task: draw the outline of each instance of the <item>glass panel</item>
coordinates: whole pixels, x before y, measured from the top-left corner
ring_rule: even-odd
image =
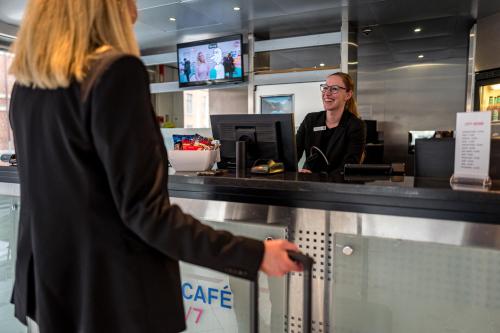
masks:
[[[333,313],[336,333],[381,333],[396,332],[415,333],[470,332],[481,333],[500,332],[500,251],[486,249],[410,241],[336,234],[335,239],[336,248],[334,264],[334,308]],[[354,251],[351,255],[343,254],[345,246],[351,247]]]
[[[174,82],[178,81],[178,73],[177,64],[162,64],[160,65],[152,65],[146,67],[148,72],[150,83]]]
[[[479,90],[480,102],[480,111],[492,111],[500,109],[500,82],[497,84],[493,84],[480,86]]]
[[[209,121],[209,92],[207,88],[202,90],[192,90],[188,92],[184,92],[184,128],[207,128],[210,126]]]
[[[183,294],[188,332],[236,332],[243,333],[250,332],[250,282],[244,280],[197,266],[181,263],[181,271]],[[287,302],[287,278],[270,278],[263,274],[259,275],[259,332],[285,332],[285,318]],[[267,226],[242,223],[225,223],[204,221],[204,223],[218,229],[226,230],[236,234],[263,240],[267,237],[278,238],[285,238],[286,234],[285,227]]]
[[[14,316],[14,309],[10,301],[12,290],[14,275],[16,247],[17,247],[17,228],[19,216],[19,198],[10,196],[0,195],[0,332],[11,333],[23,333],[27,331],[26,327],[21,324]]]
[[[173,92],[171,93],[163,93],[155,94],[152,96],[154,108],[157,116],[161,118],[160,125],[163,128],[173,128],[175,127],[180,128],[184,128],[184,96],[183,92]]]

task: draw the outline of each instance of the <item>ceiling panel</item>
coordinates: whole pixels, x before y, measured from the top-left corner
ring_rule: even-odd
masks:
[[[150,47],[154,47],[156,44],[156,40],[164,38],[169,38],[175,44],[177,33],[175,32],[171,33],[167,33],[155,27],[145,24],[141,22],[137,22],[135,26],[135,33],[138,40],[141,48],[145,48],[146,46]]]
[[[250,20],[274,17],[284,15],[286,14],[274,1],[270,0],[253,0],[251,1],[246,1],[246,6],[243,7],[243,11],[246,12],[245,15]]]
[[[394,64],[394,59],[392,55],[393,54],[386,53],[388,54],[384,54],[365,56],[359,56],[359,54],[358,53],[358,58],[359,64],[363,66],[364,67],[359,66],[359,70],[363,70],[363,67],[369,68],[372,68],[374,64],[375,65],[389,65]]]
[[[367,57],[384,55],[385,57],[389,52],[389,51],[387,47],[387,44],[381,41],[376,41],[378,42],[362,43],[363,47],[358,50],[358,58],[361,57]]]
[[[235,6],[235,2],[230,0],[202,0],[198,1],[193,1],[182,3],[182,7],[188,10],[191,10],[195,12],[199,12],[203,14],[203,16],[222,24],[240,24],[241,20],[247,21],[248,19],[245,4],[242,5],[242,10],[238,11],[234,11],[233,8]]]
[[[265,38],[279,38],[312,34],[336,31],[340,31],[341,15],[341,8],[330,8],[332,9],[310,12],[306,12],[290,15],[283,15],[278,17],[256,20],[251,21],[254,33]]]
[[[182,1],[174,0],[137,0],[137,6],[139,10],[143,10],[148,8],[152,8],[156,7],[169,5],[179,3]]]
[[[203,14],[202,8],[197,8],[189,7],[180,3],[176,3],[171,5],[152,8],[140,11],[140,21],[146,24],[157,28],[167,32],[177,31],[199,27],[208,27],[214,25],[222,24],[223,23]],[[170,18],[175,18],[177,21],[171,21]]]
[[[407,22],[458,15],[470,14],[471,8],[471,0],[424,0],[414,1],[388,0],[384,2],[370,4],[368,5],[376,19],[386,24],[401,22]]]
[[[340,64],[340,47],[337,45],[330,45],[326,46],[321,46],[295,49],[291,50],[280,50],[268,52],[263,52],[256,55],[256,71],[267,70],[279,70],[297,68],[311,68],[315,67],[320,68],[322,63],[324,66],[335,67]]]
[[[140,11],[139,22],[135,28],[141,47],[146,51],[175,48],[176,43],[227,34],[254,32],[258,38],[275,38],[337,31],[340,27],[343,9],[346,9],[350,16],[350,21],[361,28],[367,25],[373,25],[373,31],[369,36],[359,35],[359,42],[364,45],[370,45],[375,49],[366,51],[367,54],[381,54],[383,45],[387,45],[387,52],[398,52],[403,46],[398,45],[397,41],[411,40],[416,46],[411,46],[413,50],[430,38],[456,36],[446,41],[449,48],[461,48],[463,44],[463,37],[476,16],[483,17],[500,12],[500,0],[325,0],[137,0]],[[19,24],[27,0],[0,0],[0,20],[12,24]],[[414,35],[412,29],[417,25],[424,28],[419,35]],[[239,6],[242,10],[234,11],[233,6]],[[170,22],[169,17],[176,17],[176,22]],[[431,47],[435,42],[429,41]]]
[[[306,12],[316,11],[334,8],[342,7],[342,2],[346,1],[338,0],[325,1],[323,0],[310,0],[306,1],[300,0],[271,0],[287,14],[294,14]]]
[[[418,52],[414,52],[396,53],[393,56],[395,61],[401,63],[422,63],[435,62],[440,60],[447,59],[452,57],[452,51],[449,49],[443,49],[439,50],[436,50],[423,52],[425,58],[419,58],[418,56],[423,53]]]
[[[396,53],[401,52],[417,52],[435,50],[448,49],[451,41],[451,37],[435,37],[431,38],[426,38],[415,40],[408,40],[390,41],[388,44],[391,51]]]
[[[207,39],[222,36],[234,34],[236,30],[224,25],[219,25],[217,26],[211,26],[210,29],[200,28],[194,28],[187,31],[177,31],[163,34],[159,37],[153,39],[149,41],[140,41],[141,49],[148,51],[143,54],[153,54],[165,52],[172,52],[176,51],[176,44]]]
[[[380,26],[387,40],[393,41],[398,40],[410,40],[434,37],[449,36],[454,34],[456,22],[456,17],[452,16],[450,17],[444,17],[437,19],[413,21],[411,22],[398,23]],[[422,30],[419,32],[415,32],[414,29],[418,27]]]
[[[6,23],[18,25],[20,23],[27,0],[0,0],[0,21],[6,22]]]

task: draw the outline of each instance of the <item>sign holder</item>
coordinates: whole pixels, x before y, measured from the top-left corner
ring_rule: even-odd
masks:
[[[457,113],[455,147],[455,156],[454,173],[450,179],[450,185],[452,189],[457,190],[480,191],[487,191],[491,188],[492,182],[489,176],[490,151],[491,143],[491,112],[464,112]]]
[[[450,179],[450,185],[453,190],[458,190],[481,191],[487,191],[491,188],[492,184],[491,178],[487,175],[484,179],[479,178],[457,177],[453,174]]]

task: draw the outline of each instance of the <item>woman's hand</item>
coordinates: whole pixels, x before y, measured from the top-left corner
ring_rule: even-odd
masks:
[[[282,276],[287,273],[293,271],[297,272],[302,271],[301,265],[293,261],[288,257],[287,250],[299,251],[298,247],[294,244],[285,240],[270,240],[264,242],[265,248],[264,256],[261,264],[260,269],[265,273],[270,276]]]
[[[300,168],[299,173],[303,173],[310,174],[313,172],[308,169],[301,169]]]

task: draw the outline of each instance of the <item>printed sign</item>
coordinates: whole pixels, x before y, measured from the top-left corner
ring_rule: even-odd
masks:
[[[468,112],[466,113],[457,113],[456,136],[455,155],[454,174],[454,178],[485,179],[489,176],[489,172],[491,133],[491,112]]]
[[[231,277],[225,274],[190,264],[181,263],[182,281],[181,285],[187,328],[186,333],[236,333],[241,331],[246,332],[250,326],[250,312],[249,285],[248,281]],[[269,289],[268,277],[260,273],[259,280],[259,315],[260,333],[272,333],[271,322],[272,307]],[[284,305],[280,303],[279,308]]]
[[[234,306],[234,296],[229,283],[229,277],[224,274],[189,265],[183,264],[183,276],[181,286],[185,309],[186,323],[188,327],[187,332],[193,333],[212,332],[237,332],[238,328]]]

